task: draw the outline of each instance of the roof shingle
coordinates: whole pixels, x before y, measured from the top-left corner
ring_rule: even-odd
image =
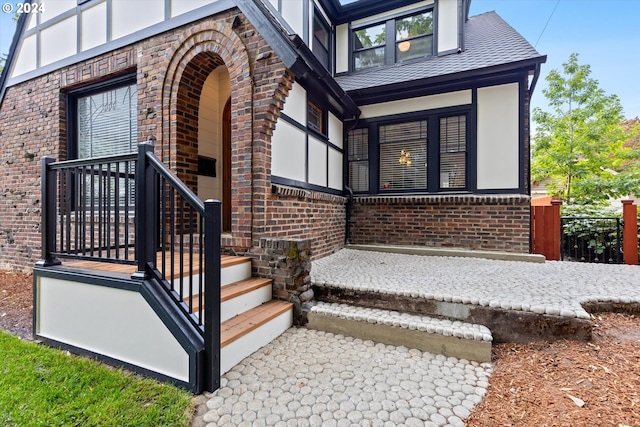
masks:
[[[336,80],[346,92],[357,90],[366,89],[438,77],[529,60],[545,61],[546,57],[538,53],[530,43],[494,12],[488,12],[469,18],[465,25],[465,36],[466,50],[458,54],[454,53],[439,57],[435,56],[419,62],[401,63],[377,69],[336,77]]]

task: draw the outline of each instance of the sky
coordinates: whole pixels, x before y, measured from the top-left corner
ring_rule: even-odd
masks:
[[[640,0],[472,0],[470,16],[490,11],[494,11],[529,41],[542,54],[547,56],[547,61],[543,66],[532,100],[532,106],[548,110],[542,90],[546,87],[545,77],[551,69],[562,70],[562,64],[567,61],[571,53],[579,53],[579,63],[591,65],[591,77],[599,81],[600,87],[608,94],[615,94],[620,98],[626,118],[640,117],[640,32]],[[8,53],[15,25],[11,18],[14,13],[5,13],[4,8],[0,15],[0,54]],[[16,1],[0,0],[3,6],[8,2],[15,6]]]
[[[547,55],[547,62],[542,65],[542,71],[532,99],[532,106],[548,110],[542,90],[547,86],[545,78],[550,70],[562,71],[562,64],[567,62],[571,53],[579,54],[579,64],[588,64],[591,68],[591,78],[598,80],[600,88],[610,95],[615,93],[620,99],[626,118],[640,117],[640,27],[638,23],[640,18],[640,0],[471,0],[470,16],[490,11],[494,11],[532,44],[540,54]]]

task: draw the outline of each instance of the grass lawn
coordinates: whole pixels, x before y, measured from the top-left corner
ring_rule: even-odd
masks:
[[[136,376],[123,371],[107,367],[95,361],[70,355],[64,352],[33,343],[25,342],[0,330],[0,426],[189,426],[193,395],[176,387]]]

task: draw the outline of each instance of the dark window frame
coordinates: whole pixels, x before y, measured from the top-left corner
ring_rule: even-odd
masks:
[[[326,20],[318,8],[314,6],[312,29],[312,37],[313,41],[312,46],[312,50],[314,54],[330,73],[333,65],[333,54],[334,50],[333,33],[331,25]],[[328,46],[324,46],[324,44],[320,42],[316,36],[316,22],[322,26],[322,28],[326,31],[328,39]],[[316,46],[319,42],[323,52],[326,53],[326,63],[324,63],[323,58],[319,57],[316,51]]]
[[[307,103],[307,128],[312,131],[315,132],[324,137],[327,137],[327,133],[328,125],[327,127],[328,114],[327,109],[321,107],[318,103],[308,100]],[[317,117],[320,123],[315,123],[312,119],[313,117]],[[317,114],[313,114],[314,111]]]
[[[435,50],[435,6],[432,5],[427,7],[389,16],[381,20],[363,23],[358,25],[351,26],[349,34],[350,72],[360,72],[392,65],[397,63],[408,62],[419,60],[436,55]],[[422,35],[407,40],[411,40],[425,38],[430,38],[431,44],[431,54],[413,58],[405,60],[398,60],[396,50],[400,41],[396,39],[396,21],[419,15],[426,13],[431,13],[432,20],[431,29],[431,33]],[[356,47],[356,32],[361,30],[375,27],[381,25],[385,25],[385,43],[374,47],[360,48]],[[376,49],[384,47],[384,58],[383,65],[356,69],[356,57],[358,53]]]
[[[117,76],[107,80],[104,80],[79,87],[70,90],[66,93],[67,135],[67,159],[78,159],[78,126],[77,122],[78,104],[78,99],[84,97],[111,90],[131,85],[137,83],[137,74],[130,72]]]
[[[420,112],[402,114],[397,116],[370,119],[353,130],[368,129],[368,146],[369,178],[368,191],[353,191],[360,195],[411,194],[475,193],[475,137],[475,123],[472,119],[473,107],[469,106],[458,106]],[[427,152],[426,189],[390,189],[381,188],[380,179],[380,143],[379,130],[382,126],[414,122],[423,120],[427,120],[427,139],[426,144]],[[440,183],[440,120],[445,117],[465,116],[466,147],[465,154],[465,188],[441,188]],[[351,153],[345,152],[347,161],[346,170],[349,171],[351,160]],[[348,173],[344,181],[350,184]],[[349,132],[345,139],[349,141]]]
[[[67,139],[66,154],[67,160],[74,160],[79,158],[78,123],[78,100],[81,98],[124,87],[137,85],[137,75],[135,71],[130,69],[116,76],[70,89],[65,93],[66,109],[66,126],[67,130],[66,135]],[[135,209],[134,202],[127,205],[119,205],[122,206],[127,206],[127,210],[131,212]],[[80,201],[73,201],[72,211],[80,205]],[[138,110],[136,104],[136,111]]]

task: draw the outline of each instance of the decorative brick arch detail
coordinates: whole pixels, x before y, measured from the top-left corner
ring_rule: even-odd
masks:
[[[251,199],[245,196],[252,194],[251,179],[234,179],[251,170],[252,160],[250,153],[252,152],[252,136],[250,132],[236,132],[237,129],[252,127],[253,117],[252,103],[253,96],[249,57],[247,50],[241,39],[230,27],[234,17],[229,13],[218,20],[206,20],[190,27],[178,37],[168,65],[163,84],[162,98],[163,114],[163,140],[157,152],[161,159],[191,188],[196,189],[198,114],[200,95],[205,80],[212,71],[219,66],[226,66],[230,77],[231,85],[232,115],[231,119],[232,139],[232,202],[233,209],[232,232],[239,246],[248,246],[251,236],[251,229],[242,224],[251,224]]]

